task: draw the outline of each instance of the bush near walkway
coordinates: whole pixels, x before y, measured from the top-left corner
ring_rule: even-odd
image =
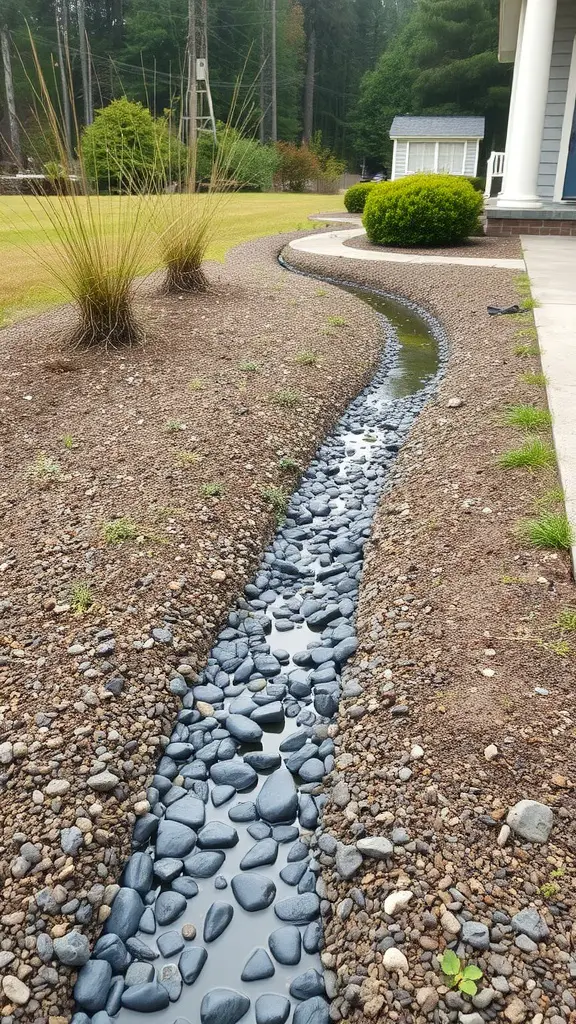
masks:
[[[355,185],[348,188],[344,195],[344,204],[348,212],[353,213],[363,213],[365,208],[366,202],[370,194],[375,188],[377,183],[373,182],[364,182]]]
[[[384,183],[370,194],[366,203],[363,222],[369,239],[372,243],[381,245],[424,246],[455,245],[478,231],[479,219],[483,204],[482,195],[465,179],[447,175],[413,175],[396,181]]]

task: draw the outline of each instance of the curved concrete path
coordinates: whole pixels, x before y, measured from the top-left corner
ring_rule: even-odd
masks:
[[[316,255],[361,260],[396,263],[419,264],[452,265],[478,267],[495,267],[503,269],[525,271],[524,259],[444,256],[423,254],[418,252],[410,253],[364,249],[354,249],[343,244],[350,239],[365,236],[365,231],[361,225],[360,216],[345,214],[313,217],[312,220],[351,223],[356,227],[336,230],[328,233],[315,234],[291,241],[288,245],[293,249]]]

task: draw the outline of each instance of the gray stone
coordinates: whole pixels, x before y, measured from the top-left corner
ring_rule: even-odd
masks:
[[[197,842],[200,849],[214,850],[215,849],[228,849],[237,845],[239,838],[236,829],[224,822],[216,821],[210,821],[198,832]]]
[[[285,1024],[290,1013],[290,1001],[282,995],[266,994],[261,996],[256,1000],[255,1009],[256,1024]]]
[[[225,852],[218,850],[216,851],[200,851],[187,858],[184,863],[185,873],[193,878],[207,878],[212,876],[218,872],[225,860]]]
[[[273,976],[275,972],[274,966],[267,952],[262,948],[258,948],[251,954],[242,971],[241,976],[241,980],[245,982],[259,981]]]
[[[234,909],[231,905],[221,902],[214,902],[210,907],[205,917],[203,935],[205,942],[212,942],[221,935],[231,922],[234,913]]]
[[[511,922],[512,928],[516,931],[529,937],[533,942],[538,943],[545,941],[549,936],[550,932],[545,920],[535,909],[528,908],[521,911],[512,917]]]
[[[88,778],[87,783],[90,788],[97,792],[108,792],[112,790],[118,785],[120,781],[119,777],[107,769],[106,769]]]
[[[121,880],[123,885],[136,890],[143,897],[152,887],[154,871],[154,864],[151,857],[147,853],[141,852],[136,852],[129,858],[124,869]]]
[[[54,951],[59,961],[68,966],[78,967],[84,965],[90,959],[90,946],[87,937],[76,931],[71,931],[62,937],[54,939]]]
[[[149,963],[139,961],[135,961],[129,965],[126,971],[125,978],[125,986],[129,987],[137,985],[142,985],[150,982],[154,979],[155,973],[155,969],[153,965]]]
[[[106,960],[111,964],[114,974],[120,973],[124,971],[128,963],[130,958],[124,943],[117,935],[111,933],[100,936],[94,947],[93,954],[94,958]]]
[[[298,809],[298,796],[292,775],[286,768],[280,768],[267,778],[257,797],[256,804],[259,815],[265,821],[271,824],[291,824],[295,821]]]
[[[307,893],[297,896],[289,897],[276,903],[274,907],[274,912],[279,919],[285,922],[293,924],[307,924],[318,917],[320,909],[320,901],[318,896],[314,893]]]
[[[204,802],[195,796],[188,794],[181,799],[170,805],[167,810],[166,815],[167,820],[181,823],[196,831],[204,825],[205,819],[205,806]]]
[[[294,1012],[293,1020],[293,1024],[330,1024],[330,1015],[328,1003],[321,996],[316,996],[297,1005]]]
[[[262,728],[258,723],[239,714],[238,715],[230,714],[225,722],[225,726],[232,737],[242,743],[258,743],[262,736]]]
[[[461,936],[462,940],[474,949],[481,950],[488,949],[490,942],[490,936],[487,926],[479,922],[469,921],[465,921],[462,927]]]
[[[173,923],[186,909],[187,905],[186,897],[179,893],[171,890],[167,890],[160,893],[157,898],[154,905],[154,912],[158,925],[163,926]]]
[[[538,950],[538,945],[525,934],[519,934],[514,941],[517,948],[526,953],[531,953]]]
[[[522,838],[530,842],[539,843],[546,843],[550,834],[553,823],[553,813],[551,808],[545,804],[530,800],[521,800],[510,809],[507,818],[507,823],[514,832]]]
[[[213,765],[210,770],[210,774],[214,782],[220,785],[231,785],[238,791],[246,790],[252,787],[256,782],[258,777],[256,772],[246,762],[233,760],[221,762]]]
[[[183,858],[194,848],[196,841],[196,833],[182,823],[169,819],[160,822],[156,838],[156,853],[157,857]]]
[[[155,982],[149,982],[143,984],[130,986],[124,989],[121,999],[122,1006],[129,1009],[147,1013],[159,1011],[165,1009],[169,1004],[169,995],[167,989]]]
[[[266,838],[256,843],[245,855],[240,863],[241,870],[246,870],[263,866],[275,863],[278,853],[278,844],[271,838]]]
[[[250,1007],[250,999],[234,990],[222,988],[216,988],[207,993],[202,1000],[200,1011],[201,1024],[236,1024],[248,1011]]]
[[[384,837],[367,837],[359,840],[356,845],[360,853],[365,856],[378,860],[382,860],[392,855],[393,851],[393,846],[391,842]]]
[[[202,947],[189,947],[184,950],[180,957],[178,964],[180,972],[185,984],[193,984],[199,976],[207,960],[207,951]]]
[[[161,986],[165,988],[168,993],[170,1002],[177,1001],[181,993],[183,984],[181,975],[177,965],[173,963],[169,963],[162,966],[159,971],[158,979]]]
[[[60,833],[61,847],[64,853],[73,856],[78,852],[83,842],[83,835],[80,829],[76,825],[71,827],[62,829]]]
[[[247,911],[253,912],[265,909],[271,905],[276,895],[276,888],[272,879],[266,876],[254,873],[247,875],[238,874],[232,878],[231,885],[234,896],[242,908]]]
[[[121,887],[118,891],[112,905],[111,912],[105,923],[104,929],[105,933],[113,933],[120,937],[123,941],[136,934],[142,914],[144,910],[144,905],[140,896],[135,890],[127,887]]]
[[[316,969],[311,969],[296,977],[292,982],[289,990],[291,995],[295,998],[301,1000],[307,1000],[325,993],[325,987],[322,975]]]
[[[300,961],[301,957],[301,937],[300,930],[294,925],[287,925],[276,930],[269,935],[268,942],[270,950],[275,959],[282,965],[291,966],[297,965]]]
[[[355,846],[339,844],[336,853],[335,862],[336,870],[342,879],[347,880],[352,878],[361,865],[363,860],[362,855]]]
[[[168,959],[181,952],[184,947],[185,942],[180,931],[174,929],[163,933],[157,938],[157,945],[162,956]]]
[[[93,1014],[105,1007],[112,976],[112,966],[105,960],[92,959],[81,967],[73,991],[74,997],[79,1007],[89,1014]]]
[[[134,936],[126,939],[126,947],[129,953],[138,960],[149,962],[156,960],[159,955],[156,949],[151,947],[138,936]]]

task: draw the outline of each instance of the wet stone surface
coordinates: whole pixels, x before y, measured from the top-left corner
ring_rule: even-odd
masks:
[[[338,707],[342,667],[355,650],[354,620],[365,545],[376,505],[391,465],[413,421],[435,385],[443,342],[438,326],[388,298],[350,288],[388,317],[382,321],[388,343],[375,380],[351,405],[308,468],[252,583],[231,612],[202,672],[175,680],[182,688],[182,707],[147,794],[151,810],[134,826],[134,853],[126,864],[112,910],[90,960],[80,970],[75,991],[78,1024],[105,1011],[123,1024],[136,1024],[144,1011],[158,1024],[188,1021],[192,1024],[285,1024],[329,1024],[329,1002],[321,966],[322,915],[330,906],[321,900],[320,860],[331,838],[322,834],[323,780],[334,768],[331,721]],[[354,848],[354,865],[343,848],[337,855],[352,875],[364,857]],[[381,855],[379,851],[365,850],[367,858]]]

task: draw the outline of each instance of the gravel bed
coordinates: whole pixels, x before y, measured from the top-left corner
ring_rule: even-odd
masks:
[[[354,238],[344,241],[344,246],[356,249],[424,255],[452,256],[457,257],[501,258],[522,259],[522,251],[519,236],[497,237],[478,236],[469,238],[464,245],[449,247],[406,248],[374,245],[366,237]]]
[[[573,636],[554,626],[562,609],[575,606],[575,592],[567,555],[525,548],[513,533],[517,521],[557,484],[554,473],[498,469],[495,457],[518,442],[518,435],[503,423],[503,409],[512,402],[545,403],[543,391],[522,382],[520,373],[539,371],[539,359],[514,356],[516,331],[527,326],[507,318],[488,319],[485,306],[516,301],[512,272],[490,269],[380,266],[355,262],[345,269],[346,278],[404,295],[440,316],[451,341],[451,357],[437,396],[420,415],[395,465],[393,486],[380,505],[366,557],[357,623],[359,650],[345,672],[331,794],[323,819],[321,896],[329,904],[322,957],[333,1020],[435,1021],[474,1024],[497,1019],[513,1024],[559,1024],[576,1019],[575,897],[576,849],[574,783],[575,673]],[[447,987],[437,959],[447,947],[483,972],[474,999]],[[343,274],[342,263],[289,251],[289,262],[305,270],[337,277]]]
[[[181,700],[183,683],[204,661],[223,618],[255,568],[275,521],[261,489],[271,486],[293,489],[297,473],[278,464],[285,458],[305,466],[338,416],[374,373],[383,341],[375,313],[337,290],[285,274],[275,262],[282,243],[276,237],[236,249],[224,267],[210,266],[211,291],[188,300],[143,293],[138,304],[149,335],[143,348],[107,354],[65,351],[61,337],[72,321],[69,309],[34,319],[0,334],[4,387],[0,406],[2,550],[0,681],[0,868],[2,883],[0,955],[4,1020],[62,1022],[68,1017],[76,960],[61,961],[54,944],[76,930],[91,941],[109,917],[135,822],[151,811],[145,787],[168,740]],[[102,525],[121,517],[133,523],[135,539],[116,544],[105,543]],[[88,583],[92,604],[83,614],[73,606],[77,584]],[[302,365],[296,358],[304,350],[317,352],[317,365]],[[203,485],[220,484],[221,496],[206,496]]]

